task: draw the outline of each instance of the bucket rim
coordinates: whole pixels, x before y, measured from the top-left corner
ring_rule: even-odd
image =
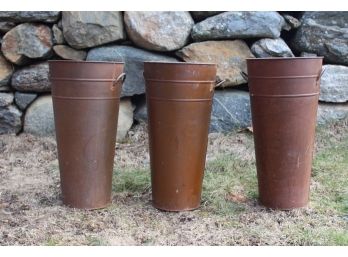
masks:
[[[112,64],[125,64],[125,62],[120,62],[104,61],[96,61],[80,60],[48,60],[48,63],[73,63],[90,64],[95,63]]]
[[[246,60],[292,60],[309,59],[322,59],[325,57],[321,56],[316,56],[318,57],[271,57],[255,58],[257,57],[253,58],[246,58]]]
[[[178,65],[184,65],[182,64],[191,65],[208,65],[217,66],[217,63],[210,63],[196,62],[198,63],[192,62],[173,62],[157,61],[144,61],[144,65],[145,63],[154,64],[161,64]]]

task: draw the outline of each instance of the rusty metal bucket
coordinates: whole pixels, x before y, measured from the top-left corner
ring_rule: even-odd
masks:
[[[63,203],[71,207],[85,209],[96,209],[106,207],[111,201],[112,176],[120,94],[124,76],[123,69],[123,63],[72,61],[49,61],[50,77],[52,92],[56,134]]]
[[[216,75],[216,64],[177,63],[144,62],[144,75],[146,83],[146,95],[148,112],[150,160],[151,166],[152,196],[154,207],[168,211],[180,211],[196,209],[200,206],[203,176],[204,172],[209,126]]]
[[[248,76],[252,115],[259,193],[260,203],[267,207],[277,209],[291,209],[307,206],[309,199],[310,180],[317,111],[322,63],[322,57],[312,58],[271,58],[247,59]]]

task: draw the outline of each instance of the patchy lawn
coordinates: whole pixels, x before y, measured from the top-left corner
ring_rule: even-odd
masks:
[[[39,138],[28,135],[12,136],[6,135],[0,136],[0,245],[348,245],[348,120],[317,130],[316,151],[312,174],[310,207],[289,211],[278,211],[267,209],[259,205],[257,201],[258,196],[252,133],[245,131],[226,135],[218,134],[210,134],[205,177],[201,208],[195,211],[176,213],[165,212],[154,209],[151,204],[151,191],[146,129],[144,125],[139,125],[133,128],[125,142],[117,145],[116,150],[112,205],[105,209],[92,211],[81,211],[63,206],[60,198],[59,175],[55,140],[51,138]]]

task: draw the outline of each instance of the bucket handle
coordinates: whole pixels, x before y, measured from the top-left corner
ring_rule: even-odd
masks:
[[[220,82],[216,83],[214,87],[216,87],[214,88],[218,87],[223,84],[226,80],[226,79],[222,80]]]
[[[240,73],[243,78],[247,81],[248,81],[248,74],[243,71],[240,72]]]
[[[321,78],[324,73],[325,73],[326,69],[327,68],[323,67],[320,74],[319,75],[317,79],[317,83]]]
[[[114,81],[113,85],[116,86],[116,84],[120,81],[122,81],[122,84],[126,78],[126,73],[121,73]]]
[[[223,80],[219,82],[215,82],[215,84],[210,84],[210,92],[211,92],[216,88],[218,87],[226,81],[227,80]]]

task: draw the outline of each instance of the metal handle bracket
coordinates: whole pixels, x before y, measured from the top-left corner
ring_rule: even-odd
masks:
[[[247,81],[248,81],[248,74],[242,71],[240,73],[243,78]]]

